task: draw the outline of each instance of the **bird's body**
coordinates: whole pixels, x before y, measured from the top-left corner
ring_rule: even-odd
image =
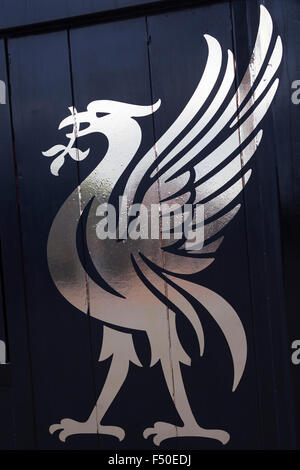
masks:
[[[220,89],[214,94],[213,89],[221,70],[222,52],[218,42],[206,35],[209,51],[206,68],[197,88],[188,104],[172,125],[124,179],[124,173],[138,151],[143,136],[137,119],[155,112],[160,108],[160,100],[152,106],[139,106],[111,101],[95,101],[89,104],[86,112],[78,113],[73,107],[69,117],[62,121],[60,128],[73,125],[73,133],[68,135],[70,143],[51,165],[51,172],[57,176],[67,154],[79,161],[88,155],[72,146],[82,136],[97,132],[105,134],[108,144],[107,151],[94,170],[77,187],[59,209],[51,228],[48,241],[48,262],[51,275],[60,293],[77,309],[103,322],[103,340],[100,361],[112,356],[111,366],[101,394],[88,420],[82,424],[68,418],[50,427],[50,432],[60,431],[61,441],[73,434],[89,433],[110,434],[122,439],[125,432],[119,427],[102,425],[101,420],[125,381],[131,362],[138,366],[142,366],[135,350],[132,334],[138,330],[146,332],[151,348],[151,366],[160,361],[168,389],[182,421],[182,426],[159,422],[144,431],[144,437],[154,434],[154,442],[158,444],[169,437],[190,436],[213,438],[225,444],[230,438],[226,431],[205,429],[199,426],[190,407],[181,372],[180,363],[190,365],[191,361],[180,340],[176,326],[176,315],[184,315],[193,326],[201,354],[204,350],[204,334],[198,314],[190,300],[191,296],[209,312],[223,332],[231,353],[234,369],[233,391],[237,387],[245,367],[247,352],[247,343],[242,323],[233,308],[217,293],[193,283],[186,276],[203,270],[214,261],[212,255],[223,241],[217,235],[237,213],[240,206],[236,205],[225,213],[225,209],[240,193],[249,179],[251,172],[243,173],[243,168],[255,153],[262,136],[262,131],[254,132],[266,113],[278,87],[278,80],[272,81],[281,61],[282,49],[280,38],[276,42],[271,59],[273,69],[266,68],[266,59],[272,36],[272,21],[267,11],[262,6],[260,26],[252,60],[238,90],[233,95],[221,117],[211,124],[214,114],[233,87],[235,74],[233,54],[228,50],[227,65]],[[97,212],[99,204],[109,204],[121,195],[126,196],[127,204],[142,203],[147,207],[167,201],[171,208],[173,203],[192,203],[195,211],[198,203],[204,201],[204,247],[194,252],[185,250],[185,241],[164,240],[161,232],[159,238],[135,239],[99,239],[96,229],[99,218]],[[224,128],[228,133],[227,138],[208,155],[203,158],[203,150]],[[213,93],[211,104],[192,129],[185,130],[201,107]],[[234,124],[233,119],[244,103],[255,111],[255,119],[245,113],[243,121]],[[250,101],[245,100],[253,90],[253,84],[264,66],[266,70]],[[83,252],[78,247],[78,231],[85,246]],[[218,192],[228,181],[234,181],[222,193]],[[210,128],[199,141],[199,134],[210,124]],[[191,218],[190,225],[195,231],[199,228]],[[184,150],[192,141],[193,147],[183,155]],[[80,130],[81,123],[88,123],[90,127]],[[181,140],[175,147],[173,142],[179,135]],[[51,149],[44,155],[52,156],[56,153]],[[121,194],[117,194],[115,188],[122,188]],[[226,166],[218,168],[221,162],[226,162]]]

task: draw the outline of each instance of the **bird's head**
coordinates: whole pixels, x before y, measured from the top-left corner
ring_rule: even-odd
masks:
[[[73,107],[69,108],[70,114],[66,118],[62,120],[58,128],[60,130],[70,126],[73,130],[65,135],[69,140],[68,145],[56,145],[43,153],[44,156],[51,157],[55,157],[51,164],[50,169],[51,173],[58,176],[59,172],[65,161],[65,157],[69,155],[73,159],[77,161],[83,160],[88,156],[90,149],[83,151],[73,145],[82,137],[92,133],[100,133],[107,137],[109,145],[113,142],[117,143],[122,146],[121,138],[126,138],[128,143],[134,143],[139,146],[141,138],[141,132],[140,127],[135,118],[147,116],[153,113],[160,107],[161,102],[159,99],[155,104],[148,106],[134,105],[121,102],[106,100],[98,100],[90,103],[87,107],[86,111],[79,112]]]

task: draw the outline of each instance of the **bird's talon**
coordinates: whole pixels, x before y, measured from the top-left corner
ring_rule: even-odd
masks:
[[[64,443],[65,442],[67,437],[64,432],[65,431],[63,431],[59,433],[59,440]]]
[[[143,436],[146,440],[149,436],[154,435],[153,440],[154,444],[158,446],[165,440],[170,438],[179,437],[196,437],[207,438],[216,440],[220,442],[224,445],[228,443],[230,436],[226,431],[215,429],[216,430],[204,429],[197,425],[194,425],[190,427],[188,425],[181,427],[177,427],[169,423],[161,422],[156,422],[153,427],[144,429]]]
[[[49,427],[50,434],[54,434],[56,431],[60,431],[58,436],[61,441],[65,442],[68,437],[72,435],[89,434],[97,434],[108,435],[116,437],[120,441],[124,440],[125,435],[125,431],[121,427],[113,426],[109,426],[97,425],[95,421],[89,420],[85,422],[78,422],[69,418],[61,420],[60,424],[54,424]]]
[[[153,427],[147,428],[143,431],[143,436],[146,440],[149,436],[154,435],[153,440],[154,444],[158,446],[160,445],[162,441],[169,438],[176,437],[176,426],[173,425],[169,423],[161,422],[156,422]]]
[[[144,430],[143,435],[144,439],[146,439],[153,434],[155,434],[155,429],[153,428],[148,428]]]
[[[61,424],[54,424],[50,426],[49,428],[49,432],[52,436],[57,430],[61,429]]]

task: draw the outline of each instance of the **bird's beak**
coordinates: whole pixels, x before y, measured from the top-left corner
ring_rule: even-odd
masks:
[[[74,137],[74,136],[78,137],[90,133],[90,124],[91,126],[90,120],[90,116],[88,112],[83,112],[77,113],[76,109],[74,108],[69,108],[71,113],[69,116],[62,121],[61,122],[58,129],[60,130],[64,128],[69,126],[73,126],[73,129],[71,133],[65,135],[70,139]],[[85,123],[89,125],[88,127],[85,126],[83,130],[80,130],[80,125]]]
[[[61,130],[61,129],[71,125],[74,126],[75,124],[75,117],[74,115],[70,115],[62,121],[61,122],[58,129]]]

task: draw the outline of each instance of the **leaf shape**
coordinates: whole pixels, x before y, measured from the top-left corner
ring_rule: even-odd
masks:
[[[51,157],[55,155],[59,152],[63,150],[65,150],[66,147],[63,145],[56,145],[54,146],[48,150],[44,152],[42,152],[43,155],[47,157]]]
[[[53,175],[57,176],[59,175],[59,171],[60,169],[63,165],[65,161],[65,157],[62,155],[59,156],[53,160],[52,164],[51,162],[50,170]]]

